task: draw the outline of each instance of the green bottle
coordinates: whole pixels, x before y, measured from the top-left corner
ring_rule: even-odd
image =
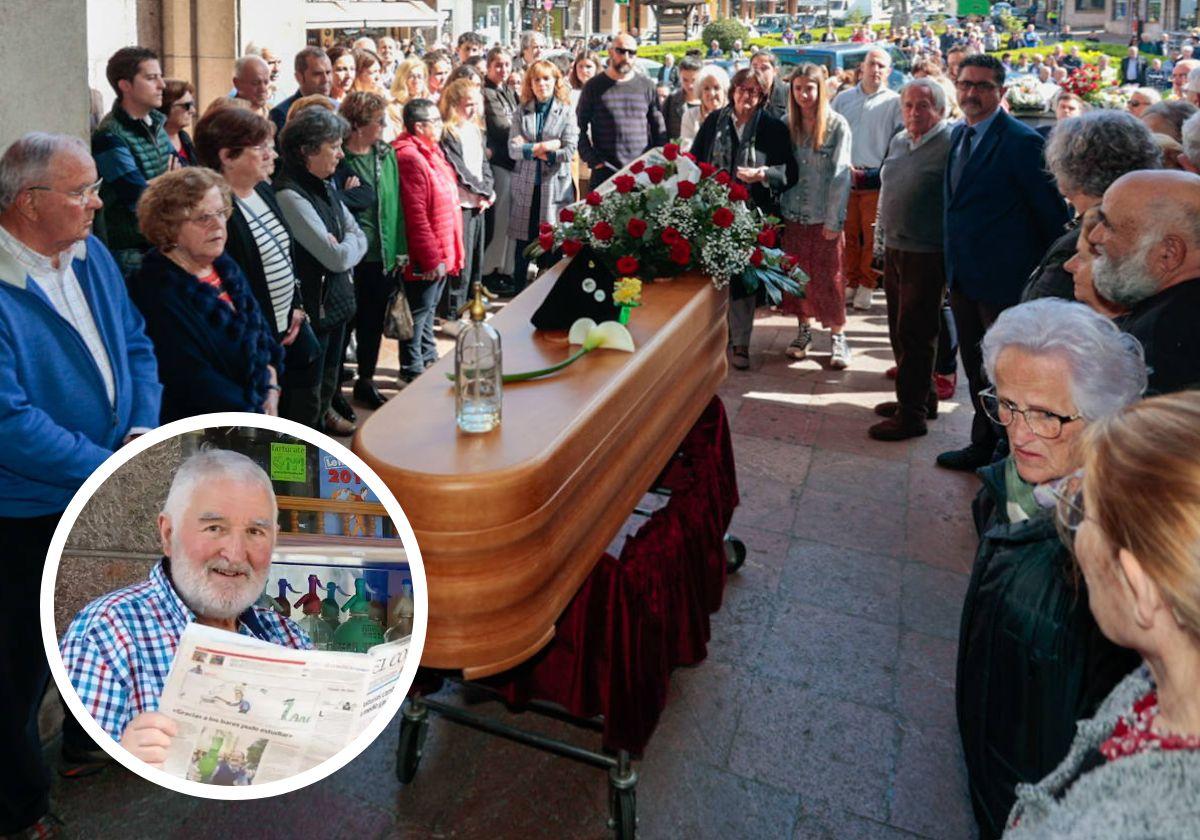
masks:
[[[350,612],[350,618],[338,627],[334,634],[332,649],[365,653],[372,647],[384,642],[383,631],[379,623],[369,617],[370,603],[365,579],[355,579],[355,595],[343,605],[342,610]]]
[[[335,631],[340,623],[339,606],[335,598],[335,593],[340,593],[347,596],[351,594],[341,589],[336,582],[330,582],[324,585],[328,594],[321,604],[321,617],[329,626],[331,631]]]

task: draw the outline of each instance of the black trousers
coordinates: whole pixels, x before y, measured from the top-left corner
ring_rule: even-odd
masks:
[[[958,343],[957,330],[947,296],[943,301],[941,308],[941,324],[938,336],[938,346],[935,367],[936,373],[946,376],[954,375],[957,370],[957,363]]]
[[[375,373],[380,350],[387,304],[390,295],[400,281],[396,274],[384,272],[382,262],[362,262],[354,270],[354,285],[357,305],[355,327],[358,341],[356,355],[358,368],[357,375],[360,380],[370,381]]]
[[[38,721],[39,710],[49,679],[49,670],[40,629],[40,588],[48,547],[61,513],[32,518],[0,518],[0,536],[5,546],[5,588],[11,594],[0,614],[0,742],[6,745],[7,756],[0,791],[0,835],[15,833],[31,825],[49,810],[50,772],[43,761]]]
[[[887,248],[885,256],[884,281],[890,342],[897,361],[896,394],[902,412],[909,416],[925,418],[931,389],[940,328],[941,312],[945,291],[944,256],[942,252],[922,253]]]
[[[1006,307],[1002,305],[973,300],[955,290],[951,290],[950,297],[951,307],[958,332],[959,352],[968,381],[974,412],[971,434],[971,444],[991,452],[995,449],[999,436],[993,423],[982,410],[979,400],[979,393],[989,385],[982,364],[981,341],[986,332]]]
[[[433,327],[433,320],[437,305],[447,284],[447,279],[433,281],[403,281],[405,293],[408,300],[414,323],[414,334],[412,339],[401,343],[401,375],[407,379],[412,379],[419,375],[430,365],[438,360]]]

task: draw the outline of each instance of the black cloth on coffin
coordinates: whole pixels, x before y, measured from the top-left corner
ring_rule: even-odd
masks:
[[[567,330],[578,319],[587,317],[598,323],[617,319],[620,307],[613,302],[613,295],[615,278],[591,249],[585,246],[563,270],[542,304],[532,316],[531,321],[536,328],[542,330]]]

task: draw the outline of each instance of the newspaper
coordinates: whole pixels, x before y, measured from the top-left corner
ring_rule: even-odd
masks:
[[[382,709],[396,685],[407,654],[408,638],[376,646],[366,654],[291,649],[242,635],[193,623],[184,630],[158,708],[179,725],[163,767],[165,772],[193,781],[226,785],[259,784],[288,778],[324,762],[354,740]]]

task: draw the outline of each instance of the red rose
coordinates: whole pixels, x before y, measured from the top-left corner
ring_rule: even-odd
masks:
[[[731,183],[729,190],[729,196],[731,201],[746,201],[749,197],[749,193],[746,187],[739,183]]]
[[[668,226],[663,231],[661,235],[662,242],[670,247],[683,240],[682,239],[680,232],[676,229],[674,227]]]
[[[614,183],[616,190],[619,194],[626,194],[632,191],[636,185],[636,179],[630,175],[622,175],[614,178]]]
[[[539,235],[552,234],[554,229],[552,225],[548,222],[541,222],[539,226]]]
[[[569,257],[573,257],[581,251],[583,247],[583,243],[581,241],[574,239],[565,239],[562,245],[562,250],[565,255]]]
[[[667,143],[663,148],[662,152],[667,161],[674,161],[680,155],[680,148],[677,144],[671,143]]]
[[[597,207],[602,203],[602,198],[598,192],[592,191],[586,197],[586,203],[590,206]]]
[[[783,271],[790,272],[796,267],[796,262],[795,258],[789,255],[784,255],[780,260],[780,266]]]
[[[647,228],[646,222],[636,217],[630,219],[627,225],[626,229],[629,235],[636,239],[642,237]]]
[[[716,167],[706,162],[701,162],[698,164],[702,178],[708,178],[718,171]]]
[[[682,153],[682,156],[693,162],[693,163],[697,161],[696,157],[693,153],[689,152],[684,152],[686,153]]]
[[[616,266],[618,274],[623,276],[636,274],[640,266],[637,258],[630,256],[623,256],[617,260]]]
[[[645,172],[652,184],[657,184],[662,182],[666,174],[665,168],[661,166],[656,165],[646,168]]]
[[[670,247],[668,255],[670,260],[676,264],[681,266],[685,266],[690,262],[691,256],[691,246],[686,240],[679,240]]]
[[[730,184],[731,178],[728,171],[722,170],[716,173],[715,178],[716,182],[724,186]]]
[[[605,242],[611,240],[614,234],[614,230],[611,224],[605,221],[599,221],[591,229],[592,234],[597,240]]]
[[[540,247],[545,251],[549,252],[554,248],[554,237],[553,233],[541,233],[538,239]]]
[[[575,215],[574,211],[568,208],[561,208],[559,215],[560,221],[564,223],[573,223],[575,219]]]
[[[677,183],[677,190],[678,194],[681,198],[686,199],[693,197],[696,194],[697,188],[695,183],[685,180]]]
[[[734,214],[728,207],[720,207],[712,213],[712,220],[715,225],[722,228],[729,228],[732,224],[734,220]]]
[[[762,230],[757,237],[758,244],[764,247],[772,248],[776,247],[777,239],[776,229],[769,227]]]
[[[753,266],[757,267],[761,265],[765,256],[763,252],[760,248],[755,248],[750,257],[750,262]]]
[[[630,167],[630,172],[635,174],[639,174],[643,171],[645,167],[644,163],[640,160],[633,163]]]

